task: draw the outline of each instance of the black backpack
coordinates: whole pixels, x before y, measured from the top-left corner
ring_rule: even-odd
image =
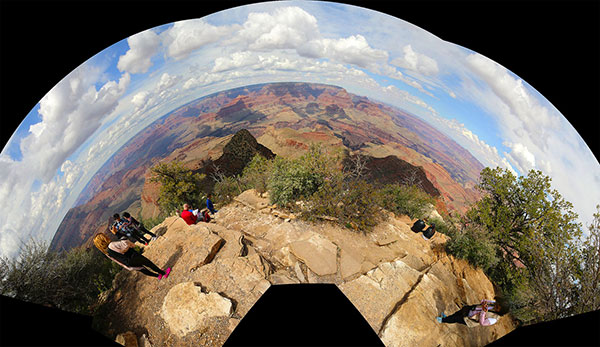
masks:
[[[428,239],[430,239],[435,233],[435,224],[433,224],[425,230],[423,231],[423,235]]]
[[[425,222],[422,220],[420,219],[416,221],[411,228],[412,231],[416,233],[423,231],[423,230],[425,227]]]

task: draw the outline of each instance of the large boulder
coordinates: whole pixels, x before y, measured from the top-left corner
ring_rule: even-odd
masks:
[[[202,292],[201,287],[197,286],[192,282],[185,282],[176,285],[170,290],[164,299],[161,311],[161,316],[169,327],[172,333],[182,337],[193,331],[207,327],[210,319],[214,317],[229,316],[232,312],[232,304],[230,300],[216,293],[212,292],[207,294]]]

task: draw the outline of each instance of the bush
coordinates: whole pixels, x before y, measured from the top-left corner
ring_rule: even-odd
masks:
[[[223,205],[227,204],[233,200],[233,198],[240,194],[249,187],[239,177],[230,176],[232,177],[224,177],[219,181],[215,184],[214,188],[215,200],[221,202],[219,203]]]
[[[308,152],[299,158],[293,160],[276,157],[272,164],[273,166],[268,185],[271,203],[286,206],[295,201],[302,199],[308,199],[321,187],[326,180],[332,180],[334,176],[339,175],[339,170],[337,167],[339,156],[332,155],[323,150],[319,144],[311,146]]]
[[[75,248],[67,252],[61,253],[49,251],[46,244],[33,241],[25,245],[19,257],[12,259],[5,258],[1,259],[0,264],[4,269],[4,275],[0,284],[0,294],[9,296],[22,300],[58,308],[64,310],[84,314],[90,314],[90,306],[95,304],[101,292],[111,288],[113,279],[121,267],[94,249]]]
[[[455,256],[466,260],[473,265],[482,268],[485,272],[497,265],[500,260],[497,255],[497,246],[479,230],[473,227],[468,227],[460,231],[446,228],[446,234],[450,230],[451,238],[446,244],[446,248],[449,253]],[[439,225],[444,228],[445,224],[443,223]],[[436,229],[439,227],[436,222]]]
[[[407,215],[412,218],[423,218],[424,213],[426,212],[429,204],[434,204],[435,200],[422,190],[415,186],[408,186],[397,184],[391,184],[383,187],[379,193],[381,195],[378,200],[383,208],[396,214],[402,214]]]
[[[266,159],[262,155],[256,154],[243,170],[242,176],[242,180],[250,187],[255,189],[261,195],[268,190],[268,186],[269,178],[271,174],[273,166],[273,161]]]
[[[379,208],[376,203],[376,196],[373,186],[363,181],[344,182],[342,177],[328,179],[309,199],[309,210],[303,213],[302,217],[309,220],[317,220],[321,216],[334,217],[338,219],[338,223],[346,227],[357,231],[368,232],[377,224],[380,214]]]
[[[271,202],[282,206],[286,206],[295,201],[308,198],[317,191],[324,181],[323,177],[309,168],[304,166],[297,160],[292,160],[276,158],[273,163],[273,172],[269,180],[268,186]]]

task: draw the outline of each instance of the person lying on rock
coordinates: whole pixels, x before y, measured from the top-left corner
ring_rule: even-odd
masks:
[[[146,234],[152,235],[151,236],[151,240],[156,240],[157,236],[155,234],[148,230],[138,221],[127,212],[123,212],[123,217],[129,224],[134,230],[136,232],[142,237]]]
[[[123,239],[123,235],[128,239],[133,242],[140,242],[145,245],[148,245],[149,240],[146,239],[141,235],[131,226],[130,222],[125,220],[121,219],[119,214],[117,213],[112,216],[115,221],[110,228],[111,232],[116,235]]]
[[[192,225],[197,223],[201,221],[208,222],[210,221],[210,216],[207,211],[201,212],[197,209],[193,210],[190,205],[186,203],[183,206],[183,210],[181,213],[181,217],[188,225]]]
[[[442,312],[440,316],[436,317],[436,320],[440,323],[455,323],[467,325],[468,327],[483,326],[489,326],[495,324],[498,320],[500,316],[504,315],[507,311],[506,304],[502,305],[497,301],[483,299],[479,305],[468,305],[463,307],[458,311],[448,317]]]
[[[148,276],[159,278],[157,279],[167,278],[171,271],[170,267],[165,270],[162,270],[151,261],[136,251],[132,242],[126,239],[111,242],[109,238],[104,233],[99,233],[95,235],[93,242],[95,246],[110,259],[129,271],[136,270]]]

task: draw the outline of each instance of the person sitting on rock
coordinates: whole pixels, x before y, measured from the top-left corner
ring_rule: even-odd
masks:
[[[136,231],[139,235],[143,237],[145,233],[151,235],[151,240],[156,240],[157,236],[155,234],[148,230],[138,221],[127,212],[123,212],[123,217],[129,224],[129,225],[133,227],[134,231]]]
[[[188,203],[183,205],[183,211],[181,212],[181,216],[188,225],[192,225],[202,221],[206,222],[210,222],[210,216],[207,210],[201,212],[197,209],[193,210]]]
[[[149,240],[146,239],[138,233],[135,230],[130,224],[130,222],[121,219],[119,214],[117,213],[113,215],[115,221],[110,229],[115,235],[120,236],[121,239],[123,235],[128,239],[133,242],[140,242],[145,245],[148,245]]]
[[[187,203],[183,205],[183,211],[181,212],[181,216],[188,225],[191,225],[196,224],[197,220],[197,214],[198,210],[192,210],[189,204],[188,205]]]
[[[448,317],[442,312],[440,316],[436,317],[436,320],[440,323],[455,323],[467,325],[468,327],[483,326],[489,326],[495,324],[498,320],[500,316],[504,315],[507,311],[507,304],[502,305],[497,301],[483,299],[479,305],[468,305],[463,307],[458,311]]]
[[[207,196],[206,205],[207,205],[207,209],[213,214],[214,214],[219,211],[215,209],[212,200],[212,195],[210,192]]]
[[[111,242],[109,238],[104,233],[97,233],[93,240],[95,246],[110,259],[129,271],[135,270],[139,271],[148,276],[159,278],[157,279],[167,278],[172,269],[169,266],[166,270],[162,270],[151,261],[136,251],[132,242],[126,239]]]

